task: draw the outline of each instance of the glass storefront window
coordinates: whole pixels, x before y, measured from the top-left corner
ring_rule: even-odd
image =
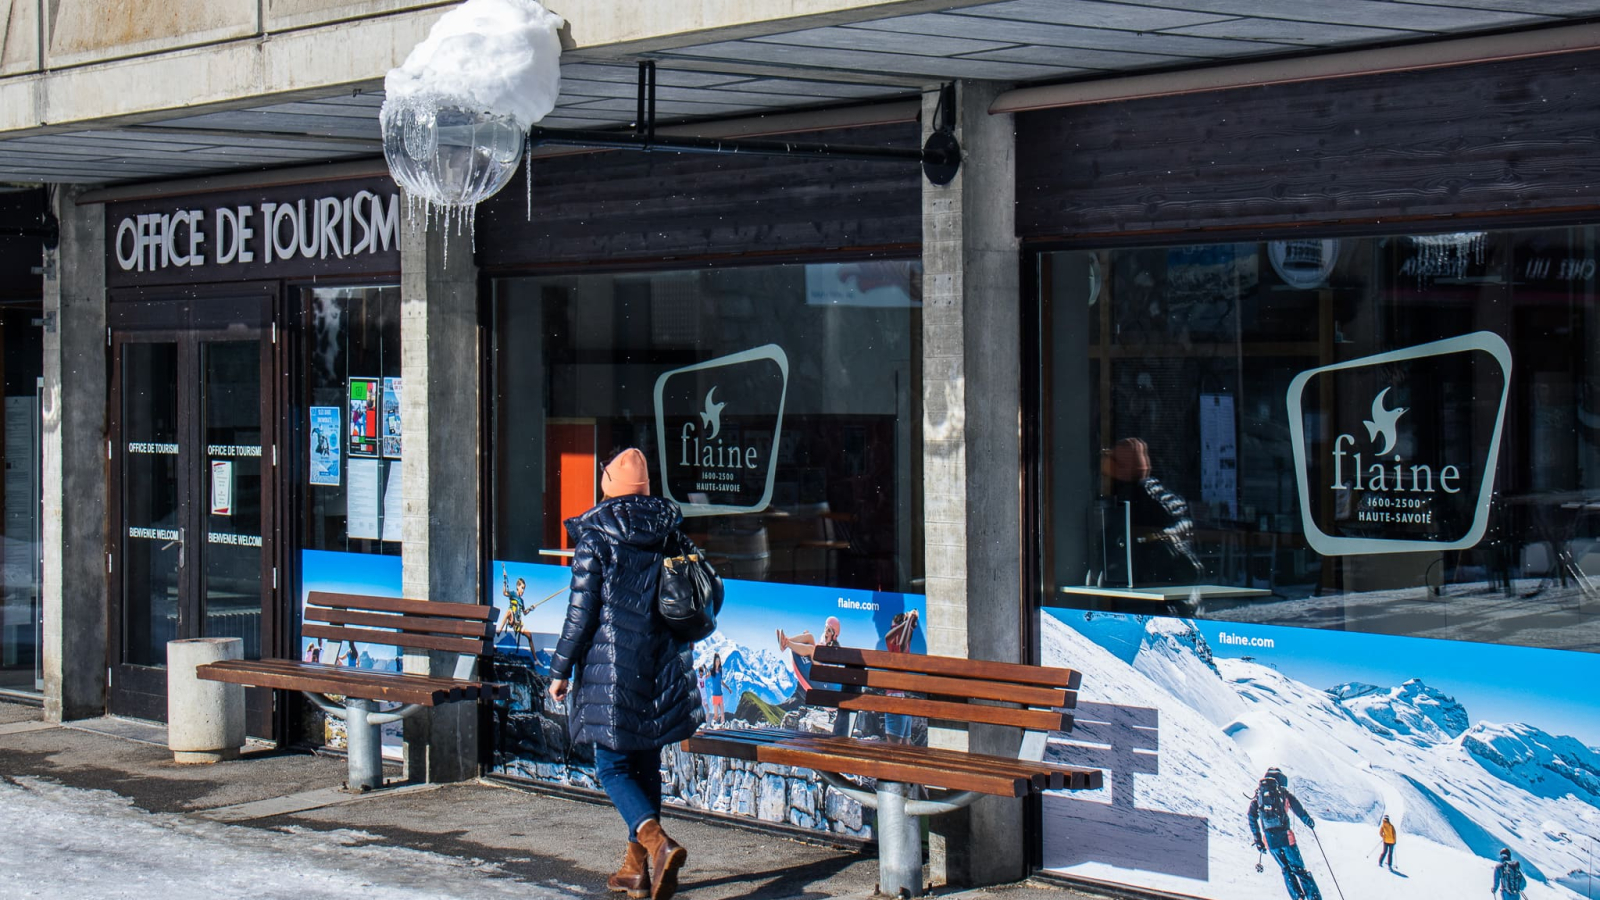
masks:
[[[398,492],[401,447],[397,405],[401,382],[400,323],[400,292],[397,286],[313,288],[304,291],[306,320],[304,348],[302,406],[306,439],[300,442],[304,499],[303,550],[387,555],[400,555]],[[394,510],[383,508],[386,500],[394,501]]]
[[[0,423],[0,457],[4,463],[0,489],[0,592],[0,689],[33,692],[42,689],[41,546],[41,432],[40,379],[42,375],[42,339],[37,302],[9,305],[0,310],[0,341],[4,347],[0,378],[3,383],[4,413]]]
[[[912,260],[752,267],[621,274],[565,275],[500,280],[494,294],[493,521],[496,559],[560,563],[557,553],[570,545],[561,523],[598,500],[598,468],[623,448],[639,447],[651,462],[652,486],[685,506],[689,530],[727,578],[921,593],[920,264]]]
[[[1042,569],[1047,605],[1586,650],[1600,645],[1593,600],[1600,589],[1600,313],[1595,287],[1595,227],[1062,251],[1038,256],[1042,320]]]

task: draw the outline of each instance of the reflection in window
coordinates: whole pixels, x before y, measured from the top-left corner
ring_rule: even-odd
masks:
[[[308,289],[303,292],[307,322],[303,364],[303,439],[298,442],[303,476],[300,480],[306,499],[303,549],[399,555],[400,438],[385,439],[386,429],[399,436],[398,399],[401,371],[400,330],[400,292],[397,286]],[[384,509],[385,499],[392,500],[393,510]]]
[[[921,591],[920,265],[915,261],[881,260],[853,263],[508,279],[496,282],[494,305],[494,557],[534,562],[559,562],[540,552],[569,546],[562,521],[589,509],[598,499],[598,468],[624,447],[639,447],[651,462],[652,489],[668,493],[689,511],[688,528],[726,577],[900,591]]]
[[[0,450],[4,459],[1,495],[0,542],[3,566],[0,570],[0,689],[34,692],[42,689],[41,544],[42,536],[41,409],[42,343],[38,302],[11,304],[0,310],[0,342],[4,346],[3,375],[4,416],[0,423]]]
[[[1584,610],[1600,592],[1600,307],[1595,296],[1594,228],[1574,228],[1057,252],[1039,256],[1043,322],[1043,472],[1045,587],[1051,604],[1592,650],[1600,648],[1600,625]]]

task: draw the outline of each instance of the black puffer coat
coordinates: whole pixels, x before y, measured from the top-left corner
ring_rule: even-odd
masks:
[[[677,530],[682,520],[678,507],[670,501],[650,496],[626,496],[607,500],[565,523],[575,545],[571,598],[564,627],[551,663],[552,678],[577,677],[569,726],[574,743],[593,742],[619,753],[649,751],[690,737],[704,719],[692,662],[692,645],[676,640],[656,614],[657,584],[664,540]]]

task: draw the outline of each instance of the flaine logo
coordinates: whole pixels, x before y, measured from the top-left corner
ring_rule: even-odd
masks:
[[[1408,409],[1385,409],[1385,397],[1392,388],[1386,386],[1371,402],[1371,419],[1363,421],[1371,443],[1380,447],[1373,454],[1350,451],[1358,445],[1356,437],[1347,433],[1338,434],[1334,440],[1331,455],[1333,474],[1330,489],[1336,491],[1373,491],[1418,494],[1432,494],[1439,490],[1452,494],[1460,492],[1461,472],[1456,465],[1444,465],[1439,468],[1436,486],[1434,467],[1426,464],[1407,464],[1401,455],[1393,452],[1398,444],[1398,420]],[[1425,510],[1408,513],[1396,513],[1400,520],[1426,522],[1429,515]],[[1369,518],[1369,522],[1388,519]]]
[[[701,420],[704,427],[708,430],[707,439],[711,440],[717,437],[721,429],[721,412],[726,407],[726,403],[717,403],[713,401],[716,388],[712,387],[706,394],[704,410],[701,414]]]
[[[1497,334],[1480,332],[1301,372],[1290,385],[1287,400],[1303,527],[1312,548],[1323,555],[1352,555],[1471,548],[1486,532],[1511,374],[1510,349]]]
[[[704,410],[699,415],[701,424],[698,430],[692,421],[686,421],[680,432],[680,465],[686,467],[699,465],[702,469],[757,469],[758,448],[751,446],[729,445],[719,438],[721,431],[721,414],[727,403],[712,403],[717,387],[713,387],[706,393]],[[704,485],[702,489],[717,490],[718,485]]]
[[[685,516],[708,515],[763,511],[771,502],[789,372],[786,354],[775,343],[662,373],[654,388],[663,494],[680,505]]]

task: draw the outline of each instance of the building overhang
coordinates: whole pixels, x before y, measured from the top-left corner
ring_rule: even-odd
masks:
[[[639,3],[634,0],[549,0],[551,9],[565,17],[562,96],[543,127],[593,130],[628,127],[635,115],[636,63],[654,59],[659,70],[658,116],[689,134],[712,133],[729,120],[758,123],[733,128],[760,134],[762,121],[839,107],[907,100],[940,83],[968,78],[1017,85],[994,106],[997,112],[1380,71],[1393,71],[1594,48],[1600,44],[1600,0],[1536,3],[1483,0],[1032,0],[762,0],[685,4]],[[254,33],[100,60],[88,59],[0,77],[0,182],[115,184],[370,159],[381,153],[377,119],[383,73],[400,62],[448,5],[350,0],[351,9],[409,7],[323,22],[301,19],[258,23]],[[50,64],[49,37],[41,27],[39,56]]]

